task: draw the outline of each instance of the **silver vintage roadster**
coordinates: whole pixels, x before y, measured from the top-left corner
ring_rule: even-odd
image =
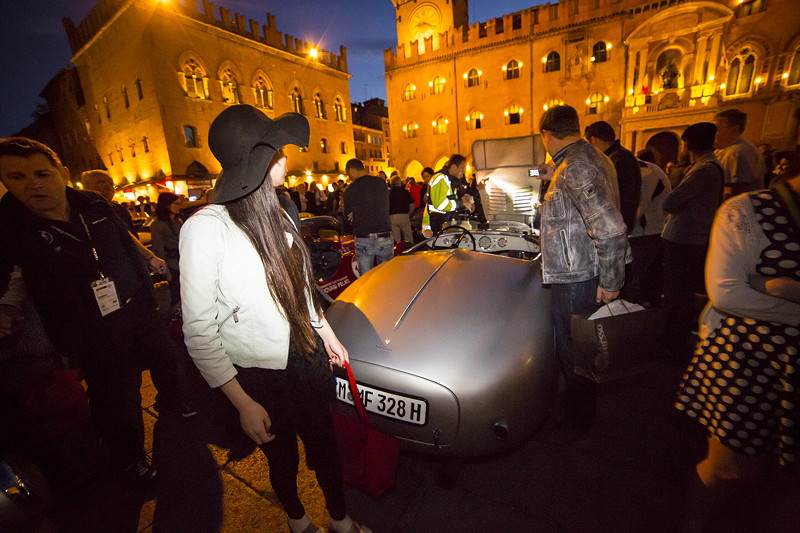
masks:
[[[482,195],[490,223],[478,229],[454,225],[358,278],[333,302],[325,314],[350,354],[351,364],[374,427],[398,437],[405,449],[449,457],[468,457],[498,453],[523,443],[541,423],[554,397],[557,383],[557,368],[553,352],[553,330],[549,310],[549,291],[542,287],[538,239],[532,225],[539,193],[538,182],[528,180],[528,170],[543,159],[543,149],[537,137],[480,142],[472,149],[479,180],[488,180]],[[337,373],[337,411],[353,413],[352,400],[345,375]]]

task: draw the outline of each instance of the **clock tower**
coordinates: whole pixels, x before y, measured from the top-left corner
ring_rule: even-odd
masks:
[[[452,29],[468,25],[468,0],[392,0],[396,11],[396,20],[398,39],[398,46],[406,46],[406,55],[410,54],[410,47],[412,42],[416,41],[419,53],[425,52],[425,38],[432,38],[433,49],[437,49],[439,45],[439,34]]]

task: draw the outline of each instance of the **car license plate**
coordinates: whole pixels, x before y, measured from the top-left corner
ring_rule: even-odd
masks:
[[[421,399],[413,398],[366,386],[359,383],[359,389],[364,405],[368,412],[417,425],[425,425],[427,421],[427,402]],[[336,389],[337,399],[343,402],[353,405],[353,401],[349,383],[346,379],[336,377],[337,385]]]

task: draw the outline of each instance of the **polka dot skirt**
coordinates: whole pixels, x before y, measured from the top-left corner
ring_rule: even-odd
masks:
[[[782,464],[796,462],[800,453],[800,338],[800,329],[787,325],[730,316],[709,336],[701,342],[679,388],[676,407],[699,421],[726,446],[749,455],[777,455]],[[800,279],[800,255],[797,236],[782,213],[782,208],[768,190],[750,194],[759,221],[771,243],[762,253],[756,269],[760,275]]]

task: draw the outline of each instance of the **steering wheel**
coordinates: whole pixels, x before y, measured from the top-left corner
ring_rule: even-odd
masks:
[[[466,235],[471,239],[472,245],[472,250],[475,251],[477,250],[477,245],[476,240],[473,234],[466,228],[462,226],[458,225],[451,225],[439,231],[432,239],[432,243],[435,243],[438,238],[443,234],[445,230],[455,229],[460,230],[461,233],[457,240],[450,246],[451,250],[457,248]],[[433,249],[442,249],[443,247],[430,246]]]

